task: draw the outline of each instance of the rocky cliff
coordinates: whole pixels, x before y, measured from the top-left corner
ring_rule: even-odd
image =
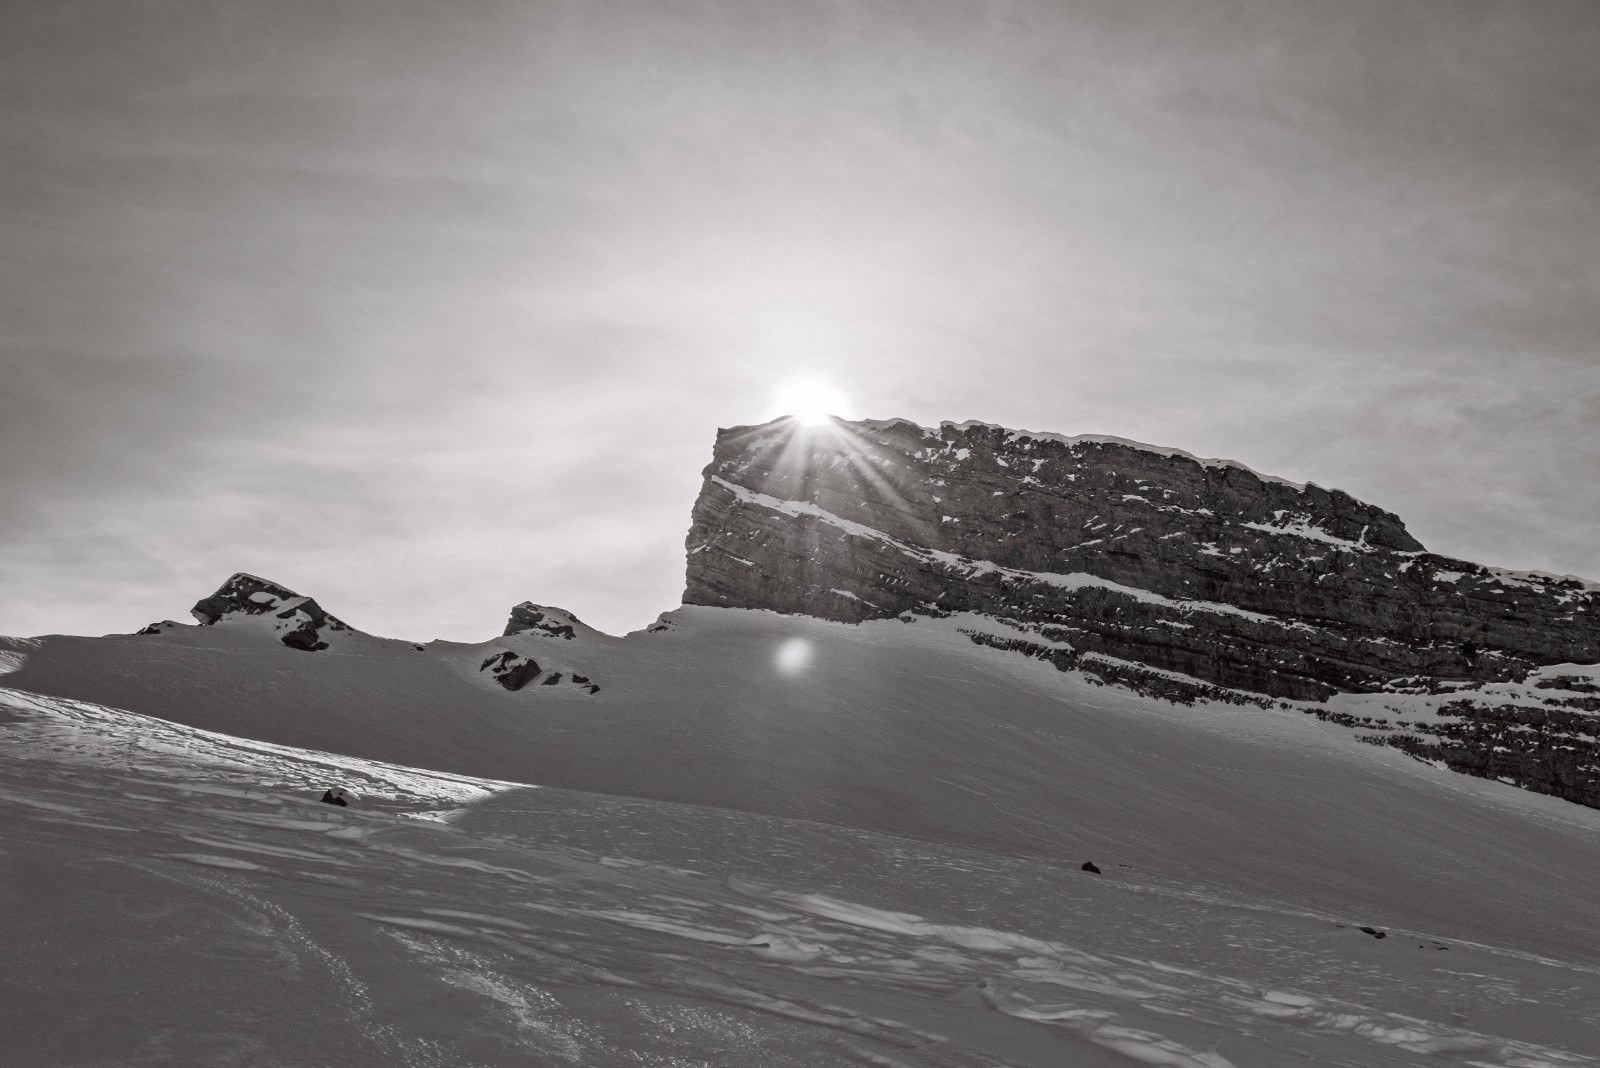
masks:
[[[689,533],[686,603],[776,610],[850,622],[890,616],[975,612],[1016,622],[1032,655],[1075,658],[1088,654],[1213,686],[1277,697],[1322,700],[1337,692],[1421,689],[1522,678],[1533,666],[1600,661],[1600,587],[1575,579],[1506,571],[1428,553],[1395,515],[1343,493],[1259,475],[1240,465],[1118,439],[1033,433],[970,422],[925,428],[903,420],[847,422],[811,429],[787,420],[720,431]]]

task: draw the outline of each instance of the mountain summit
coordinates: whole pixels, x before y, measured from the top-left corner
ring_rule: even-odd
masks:
[[[1581,580],[1499,570],[1427,552],[1396,515],[1340,492],[1260,475],[1239,464],[1118,439],[1015,431],[979,423],[839,422],[817,429],[786,420],[720,431],[689,532],[685,605],[626,638],[603,635],[561,608],[518,602],[497,637],[471,644],[384,639],[353,629],[309,598],[257,576],[236,574],[193,609],[202,626],[156,623],[136,637],[56,638],[0,649],[9,684],[179,720],[195,727],[477,775],[829,819],[877,811],[887,760],[919,754],[891,809],[967,835],[977,818],[961,790],[935,803],[919,790],[926,767],[947,762],[952,782],[1000,777],[995,739],[974,740],[997,715],[1059,728],[1063,708],[1103,715],[1109,705],[1199,716],[1215,704],[1260,706],[1249,731],[1275,729],[1286,711],[1352,730],[1356,740],[1482,778],[1600,808],[1600,591]],[[1034,755],[1026,796],[1054,788],[1068,754],[1055,743]],[[1034,840],[1004,821],[979,836],[1017,846]],[[923,744],[941,715],[949,751]],[[860,766],[839,767],[841,752],[860,752]]]
[[[626,637],[602,634],[561,609],[522,599],[477,642],[411,642],[362,633],[292,589],[243,573],[195,606],[200,626],[162,622],[137,635],[0,639],[0,892],[19,945],[11,984],[40,1003],[81,1005],[137,1059],[206,1064],[235,1049],[289,1063],[476,1065],[722,1062],[810,1068],[867,1064],[1271,1067],[1291,1063],[1385,1068],[1430,1057],[1486,1065],[1597,1066],[1600,962],[1600,666],[1594,653],[1594,591],[1582,583],[1494,571],[1427,553],[1394,515],[1341,494],[1130,442],[891,422],[802,431],[790,422],[723,432],[693,522],[686,604]],[[75,1029],[44,1028],[18,1063],[104,1063],[110,1043],[63,1048]],[[128,974],[172,981],[145,1000]],[[357,797],[344,809],[318,802],[335,785]]]
[[[321,608],[316,601],[265,579],[242,572],[233,575],[214,593],[196,603],[190,613],[205,626],[244,621],[265,622],[285,646],[309,651],[319,651],[329,647],[325,634],[351,631],[351,627]]]
[[[1028,634],[1003,644],[1043,657],[1128,678],[1129,665],[1199,683],[1275,697],[1322,701],[1336,693],[1520,680],[1535,666],[1600,660],[1600,587],[1577,579],[1495,569],[1427,552],[1395,515],[1338,491],[1261,476],[1239,464],[1109,437],[1066,437],[971,422],[927,428],[905,420],[844,422],[816,430],[785,419],[720,431],[689,531],[686,604],[778,610],[843,621],[973,612],[1011,621]]]

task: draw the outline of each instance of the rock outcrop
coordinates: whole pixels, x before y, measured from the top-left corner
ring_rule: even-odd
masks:
[[[496,682],[509,691],[517,691],[539,676],[541,669],[537,662],[530,658],[509,650],[500,650],[483,661],[479,670],[489,672]]]
[[[530,633],[570,640],[576,638],[576,628],[584,626],[574,615],[561,609],[538,605],[525,601],[513,607],[508,623],[504,631],[504,636],[526,633]]]
[[[301,596],[282,586],[246,573],[236,573],[214,593],[196,603],[190,613],[203,625],[214,625],[233,619],[270,618],[270,625],[285,646],[306,651],[318,651],[328,648],[327,634],[350,631],[349,626],[324,610],[311,598]]]
[[[238,572],[191,611],[203,626],[242,626],[270,636],[290,648],[314,652],[330,648],[330,642],[344,641],[370,654],[377,650],[427,652],[428,646],[363,634],[326,611],[314,600],[257,576]],[[601,686],[585,674],[573,670],[564,660],[556,667],[541,654],[533,655],[529,649],[550,639],[549,649],[562,650],[564,642],[594,634],[574,616],[564,610],[525,602],[514,607],[504,636],[482,645],[462,658],[481,676],[507,691],[523,691],[536,683],[592,695],[599,692]],[[177,629],[177,624],[165,621],[138,632],[142,635],[159,635]]]
[[[1580,580],[1500,570],[1428,553],[1395,515],[1343,493],[1258,475],[1241,465],[1116,439],[1021,432],[973,422],[928,429],[903,420],[848,422],[813,430],[783,419],[769,424],[721,431],[693,515],[684,603],[775,610],[850,622],[903,615],[975,612],[1012,621],[1038,648],[1109,657],[1230,689],[1319,701],[1337,692],[1374,692],[1402,683],[1436,686],[1521,679],[1535,665],[1600,662],[1600,588]]]
[[[544,669],[532,656],[513,650],[495,649],[481,663],[478,670],[487,674],[508,691],[521,690],[537,681],[540,686],[563,686],[591,695],[600,692],[600,686],[586,675],[572,671]]]
[[[1600,674],[1572,674],[1551,670],[1524,686],[1474,689],[1440,703],[1399,703],[1388,707],[1396,713],[1393,719],[1339,716],[1338,723],[1368,732],[1361,740],[1395,748],[1464,773],[1505,782],[1600,809],[1600,695]],[[1319,709],[1318,714],[1332,719],[1332,715]]]

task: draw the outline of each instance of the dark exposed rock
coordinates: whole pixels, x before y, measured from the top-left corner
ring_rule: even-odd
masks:
[[[1062,671],[1077,670],[1093,682],[1119,685],[1145,695],[1178,704],[1191,705],[1200,700],[1271,707],[1278,702],[1273,699],[1222,688],[1090,654],[1084,655],[1070,648],[1052,647],[1015,637],[1002,637],[981,631],[962,629],[974,643],[1016,652],[1046,661]]]
[[[1096,866],[1092,861],[1085,861],[1081,867],[1082,871],[1088,872],[1096,874],[1101,874],[1101,869]]]
[[[1545,689],[1561,689],[1584,693],[1600,694],[1600,684],[1583,676],[1567,675],[1557,675],[1541,679],[1534,684],[1536,688]]]
[[[136,632],[136,635],[155,635],[164,633],[180,626],[176,621],[170,620],[164,620],[159,622],[150,624]]]
[[[537,680],[541,686],[557,686],[565,683],[591,695],[599,692],[600,687],[587,676],[559,671],[542,672],[540,665],[530,657],[514,651],[501,649],[494,652],[481,663],[479,670],[489,672],[501,686],[510,691],[519,690]]]
[[[303,597],[284,587],[252,575],[237,572],[212,595],[197,602],[191,612],[202,625],[214,625],[229,617],[250,617],[271,614],[279,620],[299,622],[280,636],[280,641],[287,647],[309,651],[318,651],[329,647],[323,636],[326,632],[349,631],[348,625],[325,611],[311,598]]]
[[[308,621],[281,636],[280,641],[286,646],[307,651],[318,651],[328,648],[328,643],[321,640],[317,628]]]
[[[541,668],[533,659],[509,650],[502,650],[486,658],[480,666],[479,671],[488,671],[497,682],[508,691],[520,690],[540,674]]]
[[[1457,771],[1503,782],[1600,809],[1600,717],[1555,707],[1538,707],[1513,703],[1490,704],[1466,698],[1443,705],[1437,710],[1443,721],[1407,723],[1404,729],[1366,738],[1378,744],[1393,746],[1423,760],[1437,761]]]
[[[347,624],[327,613],[311,598],[303,597],[284,587],[249,574],[236,573],[212,595],[196,603],[191,613],[203,624],[210,625],[231,614],[258,615],[274,612],[287,620],[297,611],[311,619],[316,626],[337,630],[348,630]]]
[[[575,624],[581,623],[575,617],[563,610],[536,605],[531,602],[523,602],[513,608],[504,635],[535,633],[569,640],[575,637]]]
[[[1578,580],[1502,571],[1427,553],[1394,515],[1337,491],[1263,478],[1238,465],[1115,440],[1030,434],[974,423],[926,429],[904,421],[843,423],[816,431],[784,421],[720,432],[689,533],[686,603],[776,610],[844,621],[974,611],[1014,621],[1080,658],[1091,653],[1236,691],[1319,701],[1339,691],[1377,691],[1405,678],[1421,688],[1520,679],[1535,665],[1600,662],[1600,591]]]

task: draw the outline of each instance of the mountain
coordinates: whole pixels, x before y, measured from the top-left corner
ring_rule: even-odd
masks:
[[[945,1068],[1145,1063],[1207,1068],[1434,1063],[1596,1066],[1600,922],[1591,903],[1600,857],[1599,660],[1584,643],[1593,591],[1582,584],[1452,564],[1417,547],[1397,518],[1340,494],[1263,479],[1233,465],[1115,441],[1024,437],[976,425],[841,424],[833,436],[782,423],[722,432],[689,538],[687,602],[637,633],[611,637],[558,608],[522,601],[483,643],[415,642],[369,635],[288,587],[241,573],[195,605],[196,626],[164,621],[136,634],[0,640],[0,895],[18,952],[0,955],[7,1001],[42,1019],[70,1002],[76,1026],[23,1028],[0,1044],[31,1064],[148,1063],[921,1065]],[[1370,578],[1385,566],[1426,571],[1420,608]],[[348,810],[316,803],[334,783],[354,791]],[[1410,659],[1434,668],[1416,676],[1383,675]],[[1011,504],[995,492],[1020,467]]]
[[[1040,434],[969,422],[929,429],[904,420],[841,422],[817,431],[781,421],[721,431],[692,515],[685,603],[778,610],[844,621],[969,611],[1012,620],[1048,647],[1105,655],[1235,689],[1304,700],[1411,685],[1521,679],[1535,666],[1600,660],[1600,584],[1496,569],[1428,553],[1396,516],[1337,491],[1260,476],[1240,465],[1116,439]]]
[[[355,629],[325,611],[315,600],[268,580],[245,573],[235,573],[213,594],[197,602],[190,613],[202,626],[272,640],[290,649],[313,653],[331,649],[345,656],[407,656],[428,651],[422,644],[377,637]],[[488,681],[507,691],[517,691],[529,685],[562,686],[590,695],[599,691],[598,683],[565,663],[561,648],[540,639],[573,639],[578,632],[595,633],[568,612],[524,602],[513,608],[502,638],[478,645],[454,647],[483,654],[470,678],[475,685]],[[139,637],[171,634],[182,625],[167,619],[140,630]],[[475,661],[470,651],[449,658],[459,672]]]
[[[688,534],[685,605],[773,612],[845,623],[942,621],[965,640],[1102,684],[1185,706],[1203,701],[1302,712],[1432,763],[1600,808],[1600,690],[1583,665],[1600,662],[1600,587],[1582,580],[1493,568],[1428,553],[1395,515],[1343,493],[1257,474],[1239,464],[1114,438],[1033,433],[969,422],[926,429],[904,420],[842,422],[817,429],[784,420],[719,431]],[[392,697],[397,708],[432,701],[415,723],[431,722],[433,706],[464,709],[482,693],[597,695],[609,682],[613,659],[675,625],[673,616],[625,640],[601,635],[566,610],[525,601],[512,607],[501,637],[477,644],[409,642],[366,635],[287,587],[241,572],[191,609],[202,628],[241,650],[265,639],[302,655],[339,657],[317,668],[298,663],[299,708],[318,707],[323,674],[351,676],[333,685],[372,693],[422,667],[434,674]],[[53,638],[21,676],[56,693],[119,703],[127,677],[164,691],[152,714],[181,716],[196,691],[176,666],[186,650],[214,643],[168,619],[137,636],[167,647],[155,672],[138,666],[145,653],[116,640]],[[562,759],[472,760],[454,770],[510,778],[621,786],[599,767],[567,778],[574,754],[558,746]],[[281,677],[244,724],[207,706],[193,724],[230,731],[280,723]],[[428,766],[433,740],[423,747],[361,752]],[[343,738],[291,734],[283,742],[336,746]],[[373,743],[392,741],[397,727],[374,723]],[[155,678],[165,670],[179,673],[165,688]]]
[[[325,612],[313,598],[301,596],[286,588],[249,574],[236,573],[213,594],[197,602],[190,613],[203,625],[234,624],[259,625],[270,630],[284,646],[310,651],[318,651],[329,648],[329,640],[342,632],[351,632],[350,626]]]
[[[1395,515],[1338,491],[1262,476],[1239,464],[1114,438],[1033,433],[972,422],[925,428],[905,420],[843,422],[817,429],[780,421],[719,431],[689,531],[686,604],[775,610],[849,622],[975,613],[1006,624],[965,630],[973,641],[1012,651],[1165,699],[1270,703],[1270,697],[1325,704],[1335,694],[1394,693],[1381,723],[1328,708],[1315,714],[1378,733],[1367,737],[1466,771],[1600,807],[1600,700],[1582,675],[1551,674],[1526,701],[1489,696],[1485,684],[1523,682],[1535,668],[1600,662],[1600,585],[1573,578],[1504,570],[1428,553]],[[1400,695],[1457,693],[1412,720]]]

